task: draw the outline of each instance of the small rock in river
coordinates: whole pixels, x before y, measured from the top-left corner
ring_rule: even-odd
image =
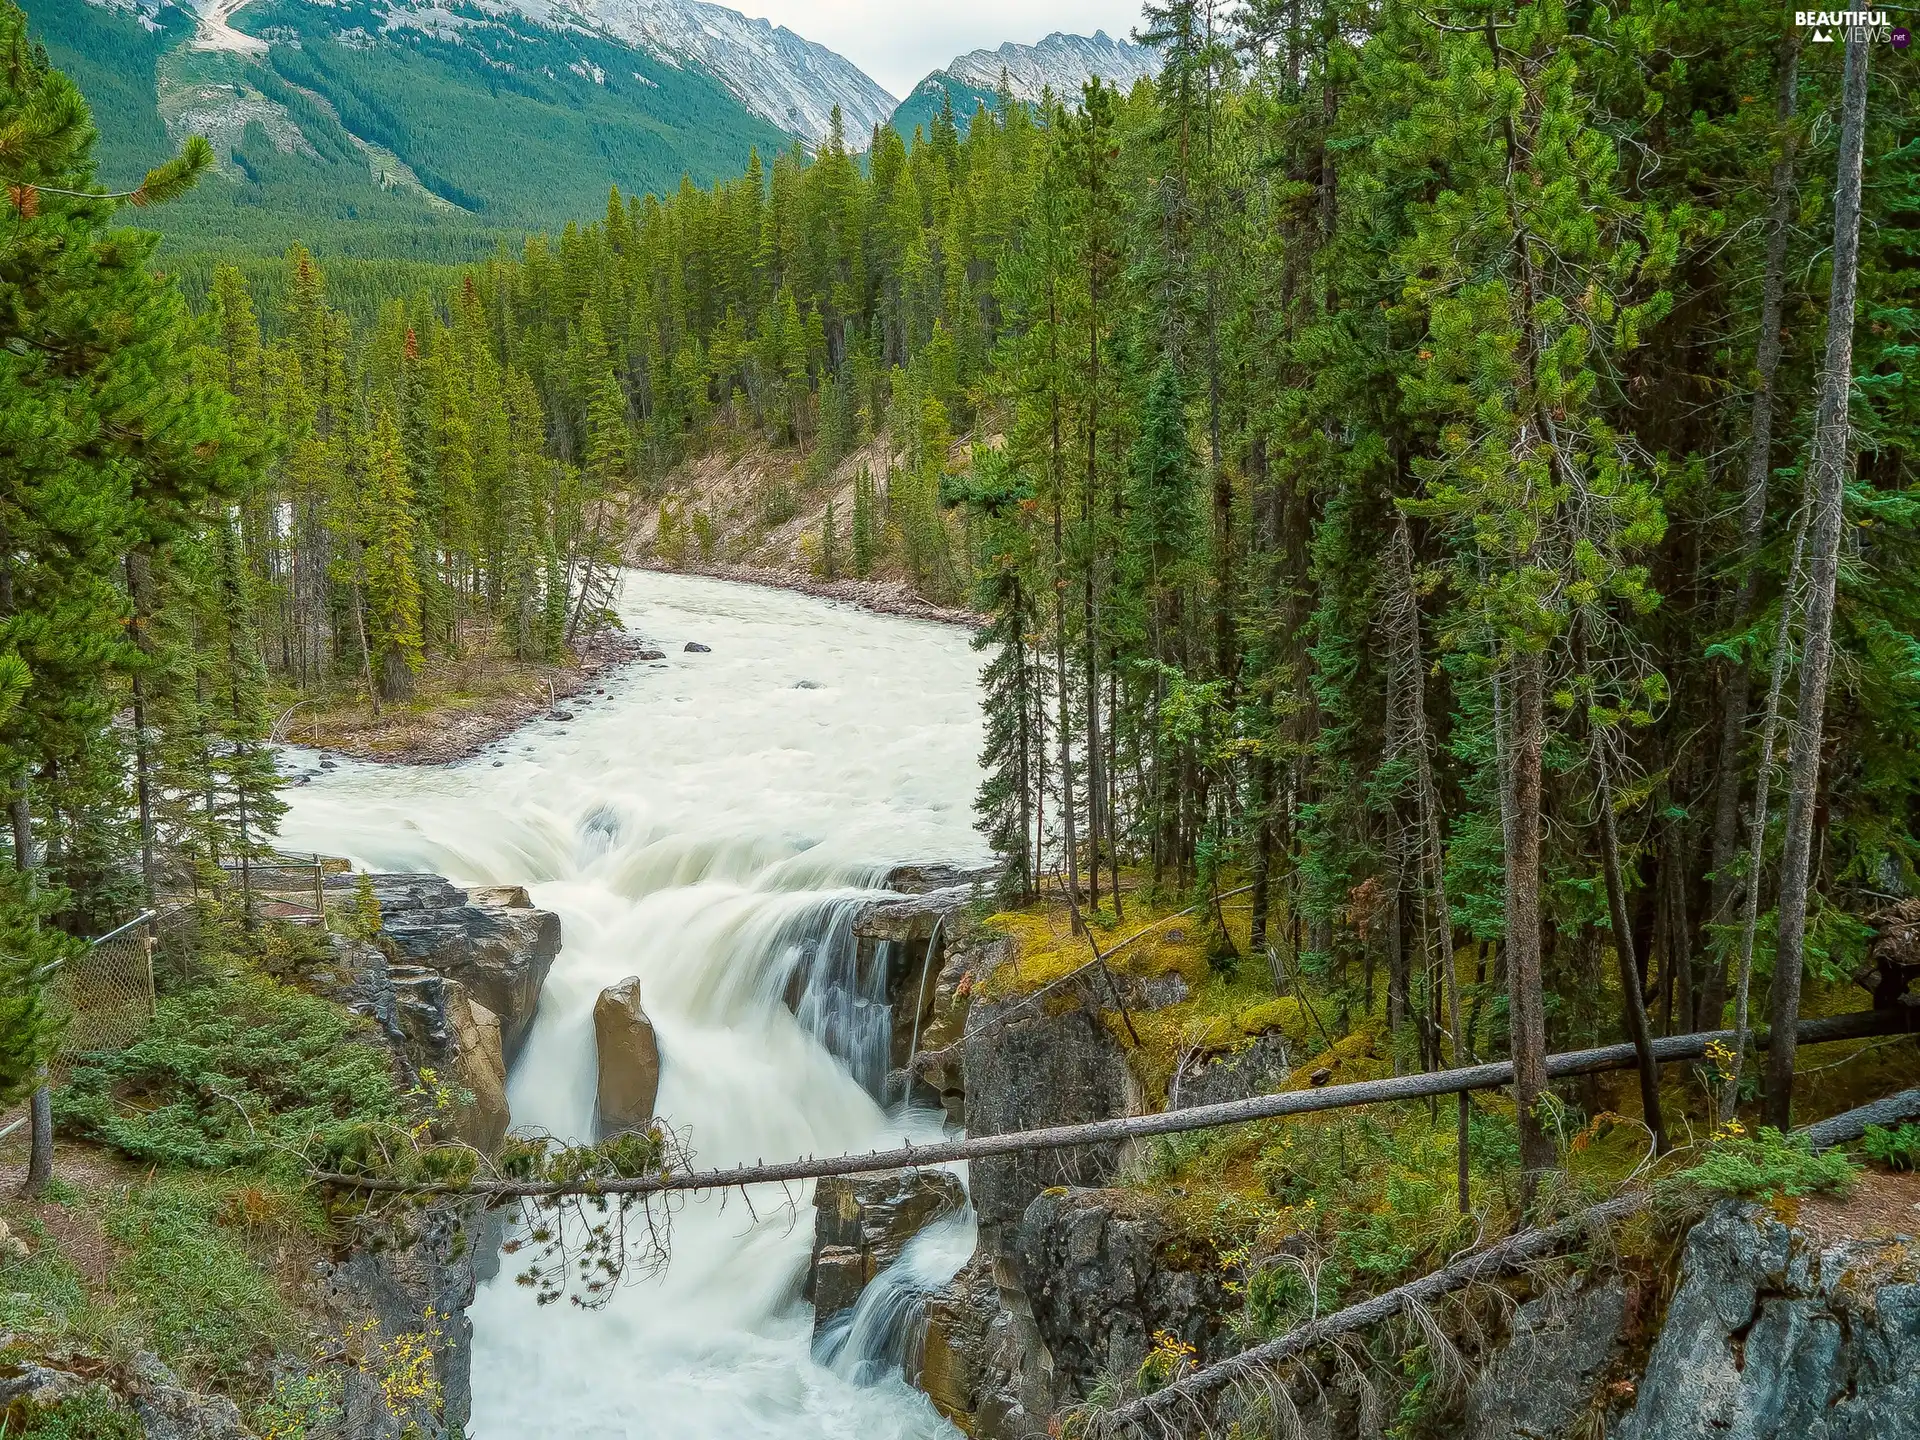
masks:
[[[549,718],[555,721],[564,723],[572,720],[574,716],[572,712],[563,710],[555,710],[550,713]]]
[[[635,659],[641,661],[658,661],[666,659],[664,653],[653,649],[643,649],[636,652]]]
[[[505,763],[500,760],[495,760],[491,762],[493,768],[500,768]]]
[[[336,762],[330,759],[323,759],[318,762],[321,769],[330,770],[336,768]]]
[[[690,641],[685,644],[684,648],[687,653],[711,653],[711,647],[694,641]]]
[[[800,680],[793,688],[804,690],[816,690],[820,688],[817,682],[809,680]]]

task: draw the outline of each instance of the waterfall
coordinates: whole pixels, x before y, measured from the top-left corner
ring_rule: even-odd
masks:
[[[974,1251],[977,1235],[976,1218],[970,1206],[927,1227],[906,1244],[897,1260],[866,1286],[855,1305],[829,1323],[814,1343],[815,1359],[855,1385],[875,1385],[899,1374],[923,1334],[926,1298],[946,1284],[966,1263]]]
[[[962,630],[835,607],[806,597],[687,577],[632,573],[621,602],[624,621],[673,658],[616,676],[603,696],[570,701],[573,723],[541,722],[457,768],[418,771],[349,763],[324,772],[297,750],[284,758],[310,782],[288,792],[287,844],[350,857],[363,868],[432,871],[464,883],[520,883],[562,919],[564,942],[508,1085],[515,1125],[563,1136],[591,1135],[597,1083],[591,1012],[600,989],[635,975],[663,1057],[658,1108],[703,1166],[859,1150],[941,1134],[939,1113],[882,1105],[890,1053],[885,953],[858,945],[850,927],[889,864],[912,859],[975,860],[981,852],[970,818],[979,743],[978,663]],[[879,1356],[902,1351],[917,1305],[887,1296],[924,1293],[964,1262],[959,1216],[918,1239],[848,1321],[862,1330],[825,1365],[812,1356],[812,1314],[799,1298],[812,1230],[810,1185],[690,1200],[672,1215],[672,1260],[664,1273],[621,1291],[604,1311],[535,1307],[507,1260],[474,1302],[474,1436],[479,1440],[593,1437],[932,1440],[954,1432]],[[690,638],[712,646],[708,655],[680,652]]]

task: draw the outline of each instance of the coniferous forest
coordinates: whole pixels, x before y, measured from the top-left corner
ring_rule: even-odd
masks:
[[[1809,45],[1775,7],[1725,0],[1710,6],[1165,0],[1143,30],[1165,58],[1157,83],[991,107],[905,138],[888,129],[761,157],[730,182],[628,198],[353,324],[330,302],[323,263],[296,246],[268,294],[225,267],[191,309],[141,233],[211,159],[194,144],[129,196],[96,193],[86,110],[7,5],[0,21],[0,330],[0,743],[17,871],[0,897],[12,966],[132,913],[167,870],[265,850],[278,808],[269,737],[281,701],[338,688],[403,702],[425,660],[480,644],[548,661],[602,631],[633,517],[676,523],[675,466],[747,437],[829,467],[881,436],[890,455],[820,541],[862,571],[884,550],[932,597],[979,611],[988,710],[980,825],[1005,862],[1005,901],[1063,894],[1090,923],[1150,894],[1205,900],[1245,887],[1254,954],[1282,953],[1335,994],[1386,993],[1390,1021],[1416,1066],[1514,1053],[1523,1158],[1552,1161],[1535,1108],[1549,1050],[1678,1030],[1792,1023],[1804,989],[1863,969],[1869,917],[1920,891],[1920,71],[1887,45]],[[25,983],[6,1073],[29,1085],[42,1040]],[[1792,1045],[1773,1045],[1763,1094],[1776,1123],[1791,1105]]]

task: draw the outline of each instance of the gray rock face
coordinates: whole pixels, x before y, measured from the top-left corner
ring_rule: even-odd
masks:
[[[979,935],[950,947],[943,947],[938,971],[927,990],[917,1043],[908,1059],[916,1092],[936,1100],[951,1121],[964,1124],[966,1076],[964,1037],[971,1005],[971,990],[975,977],[987,973],[1005,957],[1012,943],[1003,936]]]
[[[884,992],[890,1015],[889,1069],[893,1073],[889,1093],[896,1097],[906,1094],[910,1082],[917,1101],[931,1105],[944,1100],[939,1087],[920,1085],[924,1072],[917,1057],[958,1037],[954,1034],[935,1034],[937,1010],[950,1001],[960,972],[946,976],[956,948],[957,913],[967,904],[972,891],[964,884],[914,889],[928,876],[947,880],[956,872],[947,867],[897,867],[885,879],[889,887],[907,889],[899,900],[879,901],[864,908],[852,921],[860,975],[873,974],[873,967],[885,963]]]
[[[1084,1397],[1104,1374],[1132,1375],[1144,1361],[1158,1332],[1166,1332],[1194,1347],[1203,1362],[1220,1357],[1228,1347],[1227,1319],[1238,1307],[1223,1287],[1219,1262],[1208,1244],[1172,1232],[1141,1194],[1116,1190],[1049,1190],[1032,1200],[1008,1246],[1036,1324],[1058,1374],[1074,1394]]]
[[[1201,1057],[1176,1077],[1169,1098],[1169,1109],[1180,1109],[1244,1099],[1281,1090],[1290,1074],[1288,1049],[1284,1035],[1272,1031],[1255,1039],[1247,1049]]]
[[[936,891],[957,890],[970,894],[976,887],[990,888],[998,877],[999,866],[967,867],[944,863],[915,862],[897,865],[886,874],[881,883],[884,888],[911,895],[920,895]]]
[[[562,941],[558,916],[532,907],[521,887],[484,887],[468,892],[435,875],[374,875],[369,877],[382,914],[383,935],[394,947],[393,979],[403,986],[420,979],[422,972],[461,982],[474,1000],[500,1020],[503,1057],[510,1063],[532,1021],[544,981]],[[351,874],[329,877],[329,891],[351,894],[359,878]]]
[[[965,1190],[956,1176],[944,1170],[904,1170],[868,1176],[822,1178],[815,1189],[815,1237],[805,1293],[814,1301],[816,1335],[833,1316],[852,1306],[873,1278],[896,1260],[909,1240],[936,1220],[959,1209],[965,1202]]]
[[[37,1407],[51,1407],[87,1388],[88,1382],[69,1372],[48,1367],[29,1361],[0,1364],[0,1411],[20,1400],[27,1400]]]
[[[1015,999],[972,1003],[966,1020],[964,1122],[969,1135],[979,1136],[1123,1116],[1138,1108],[1138,1088],[1117,1042],[1097,1017],[1107,1002],[1096,981],[1085,977],[1060,987],[1038,1004]],[[1102,1185],[1118,1171],[1122,1147],[1109,1144],[976,1160],[969,1169],[973,1202],[990,1241],[997,1229],[1017,1223],[1035,1196],[1055,1185]]]
[[[1531,1440],[1572,1435],[1576,1424],[1605,1402],[1600,1393],[1610,1368],[1620,1357],[1632,1300],[1626,1286],[1615,1278],[1583,1289],[1559,1289],[1521,1307],[1514,1315],[1508,1340],[1490,1359],[1469,1389],[1461,1440]]]
[[[438,1205],[403,1215],[381,1245],[359,1244],[342,1260],[322,1268],[316,1288],[329,1321],[338,1332],[372,1317],[382,1338],[439,1333],[433,1345],[442,1395],[441,1413],[395,1416],[388,1411],[377,1379],[356,1368],[346,1368],[340,1431],[349,1440],[399,1440],[415,1429],[424,1440],[455,1440],[464,1433],[470,1413],[471,1324],[466,1313],[475,1293],[475,1236],[484,1223],[476,1206]]]
[[[654,1028],[642,1006],[640,979],[630,977],[600,992],[593,1011],[598,1075],[598,1114],[601,1127],[608,1131],[645,1129],[652,1121],[660,1077],[660,1054]]]
[[[1821,1250],[1763,1210],[1726,1204],[1694,1228],[1685,1247],[1682,1278],[1638,1390],[1636,1407],[1617,1433],[1620,1440],[1908,1440],[1920,1433],[1920,1284],[1912,1278],[1920,1250],[1913,1242],[1852,1242]]]
[[[168,1367],[153,1355],[143,1353],[135,1357],[132,1366],[131,1400],[148,1440],[252,1440],[233,1401],[223,1396],[210,1396],[185,1388]]]
[[[376,876],[373,880],[391,950],[334,936],[331,963],[311,977],[316,990],[373,1020],[400,1070],[416,1082],[425,1068],[474,1096],[452,1114],[448,1132],[483,1150],[497,1145],[509,1122],[505,1091],[508,1032],[517,1040],[531,1022],[542,982],[560,943],[558,917],[532,908],[521,887],[495,887],[467,892],[433,876]],[[323,1268],[315,1283],[321,1309],[341,1332],[372,1318],[382,1339],[439,1333],[432,1346],[443,1399],[439,1415],[394,1416],[388,1411],[375,1381],[355,1369],[347,1372],[341,1431],[346,1440],[398,1440],[411,1426],[426,1440],[462,1435],[470,1409],[470,1305],[484,1219],[472,1206],[442,1203],[400,1215],[393,1230],[359,1236],[344,1258]],[[352,891],[356,876],[330,878],[330,889]],[[512,1008],[513,1028],[488,1000],[489,996]]]
[[[908,1360],[907,1380],[927,1394],[937,1408],[978,1440],[1022,1440],[1047,1434],[1048,1419],[1055,1407],[1059,1381],[1029,1305],[1010,1264],[982,1250],[943,1290],[928,1298],[920,1346]]]

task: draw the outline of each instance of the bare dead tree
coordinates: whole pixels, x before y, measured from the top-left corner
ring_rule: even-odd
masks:
[[[1845,61],[1826,348],[1820,379],[1813,448],[1813,502],[1808,597],[1795,727],[1789,758],[1789,791],[1780,884],[1779,924],[1771,998],[1772,1023],[1784,1041],[1769,1053],[1767,1115],[1782,1130],[1791,1122],[1794,1064],[1793,1023],[1798,1019],[1809,895],[1814,816],[1824,734],[1824,713],[1832,663],[1832,635],[1847,470],[1851,451],[1849,412],[1857,289],[1863,160],[1871,44],[1864,29],[1850,30]]]

